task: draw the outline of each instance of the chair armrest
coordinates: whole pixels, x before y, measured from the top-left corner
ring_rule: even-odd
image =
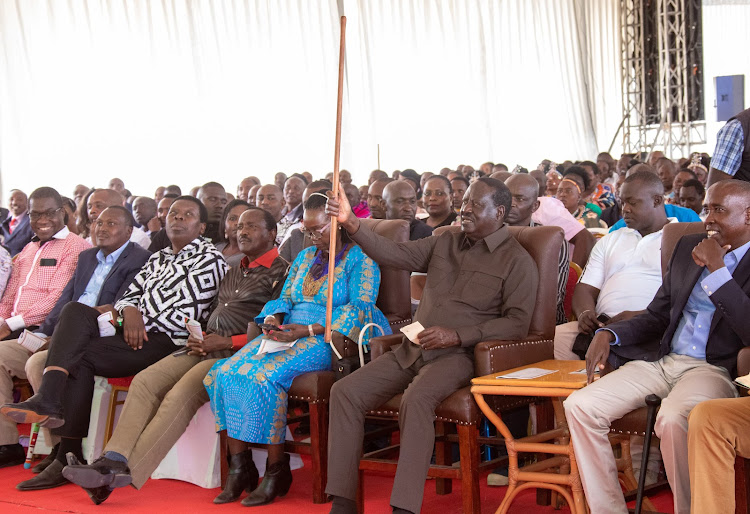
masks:
[[[474,350],[475,362],[475,376],[482,376],[554,358],[554,343],[552,339],[544,339],[536,337],[517,340],[497,340],[481,342],[476,345]]]
[[[737,363],[737,368],[738,376],[742,376],[750,374],[750,347],[745,347],[740,350],[738,354]]]
[[[370,349],[373,360],[391,350],[392,347],[402,342],[403,336],[401,333],[375,337],[370,340]]]

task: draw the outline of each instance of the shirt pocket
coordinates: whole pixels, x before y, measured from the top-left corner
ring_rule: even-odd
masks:
[[[464,302],[480,311],[499,310],[499,306],[504,280],[502,277],[484,272],[474,271],[468,279],[462,289],[461,298]]]
[[[454,272],[454,267],[445,259],[433,254],[429,264],[427,275],[427,280],[425,284],[425,292],[429,292],[435,294],[447,294],[452,288],[455,277],[452,276]]]

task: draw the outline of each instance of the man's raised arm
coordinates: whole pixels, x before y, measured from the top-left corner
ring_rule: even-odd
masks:
[[[361,224],[359,219],[354,214],[345,195],[339,190],[339,198],[335,200],[330,192],[326,210],[327,214],[338,219],[339,224],[346,230],[355,242],[359,244],[365,253],[379,264],[412,271],[426,272],[437,238],[429,237],[413,241],[397,243],[388,238],[376,234],[367,227]]]

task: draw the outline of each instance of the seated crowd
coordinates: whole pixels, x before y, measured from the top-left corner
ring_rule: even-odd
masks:
[[[18,423],[39,423],[53,452],[32,469],[37,475],[16,485],[25,492],[76,483],[99,505],[121,486],[142,487],[186,429],[200,407],[210,402],[218,432],[226,432],[230,475],[215,504],[241,500],[244,506],[264,505],[287,493],[293,483],[289,455],[283,451],[287,432],[287,394],[295,376],[330,369],[335,358],[325,340],[330,258],[334,269],[331,332],[334,346],[370,339],[372,332],[360,330],[371,322],[390,335],[391,324],[377,306],[381,265],[425,275],[424,290],[412,320],[424,326],[415,343],[405,338],[390,351],[337,381],[331,389],[327,493],[333,498],[331,513],[354,513],[367,413],[401,392],[399,460],[390,502],[393,512],[419,512],[434,446],[436,406],[474,378],[474,346],[481,341],[527,337],[540,278],[535,263],[507,227],[557,226],[565,236],[557,257],[555,359],[585,360],[590,384],[564,401],[586,497],[592,512],[627,512],[608,435],[611,422],[642,405],[651,393],[664,398],[654,429],[662,444],[648,470],[658,475],[662,464],[673,492],[676,512],[696,512],[732,492],[735,448],[750,447],[738,434],[750,421],[746,413],[733,411],[738,352],[750,339],[750,326],[742,320],[750,299],[750,264],[743,262],[750,243],[750,182],[726,179],[706,188],[709,160],[701,155],[675,162],[654,151],[642,163],[629,153],[617,161],[606,152],[589,161],[556,163],[544,160],[534,171],[490,163],[431,172],[373,170],[364,186],[354,186],[350,172],[341,170],[339,196],[332,195],[332,174],[315,181],[310,173],[276,174],[271,184],[251,176],[240,181],[234,196],[217,182],[208,182],[184,195],[176,185],[157,188],[153,197],[133,196],[117,177],[101,190],[77,185],[70,200],[48,186],[26,193],[13,189],[1,218],[0,279],[0,467],[23,464],[26,454],[19,442]],[[88,434],[95,377],[134,377],[117,426],[98,460],[85,463],[81,443]],[[662,229],[668,224],[704,220],[706,233],[681,238],[667,269],[661,270]],[[410,241],[400,243],[378,234],[364,218],[407,221]],[[36,393],[25,401],[13,403],[14,378],[28,379]],[[262,481],[250,447],[260,445],[268,450]],[[569,301],[565,293],[572,269],[584,269]]]

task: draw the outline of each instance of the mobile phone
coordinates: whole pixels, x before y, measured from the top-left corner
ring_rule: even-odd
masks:
[[[281,329],[280,330],[279,326],[271,324],[270,324],[263,323],[258,325],[262,330],[273,331],[273,330],[278,331],[286,331]]]
[[[608,322],[610,320],[610,316],[609,316],[606,314],[602,313],[596,318],[598,322],[604,323]]]

